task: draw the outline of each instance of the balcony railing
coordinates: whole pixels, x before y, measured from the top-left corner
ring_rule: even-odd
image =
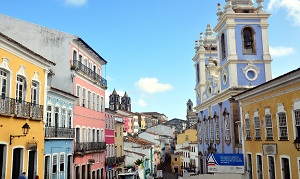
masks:
[[[106,165],[112,165],[116,164],[116,157],[108,157],[106,160]]]
[[[56,127],[50,126],[52,127],[45,127],[45,138],[75,138],[75,130],[74,128],[70,128]]]
[[[76,60],[73,60],[73,66],[71,68],[75,70],[79,71],[83,73],[91,78],[102,85],[102,86],[107,87],[107,80],[102,77],[93,70],[89,68],[82,63]]]
[[[41,120],[43,116],[43,105],[34,104],[29,102],[17,100],[12,98],[7,97],[4,97],[0,98],[0,114],[3,115],[9,116],[14,115],[17,117],[24,118],[30,118],[34,119]]]
[[[116,163],[121,163],[125,161],[125,156],[120,156],[122,157],[117,157],[116,159]]]
[[[75,153],[79,154],[90,153],[99,151],[104,150],[106,150],[106,143],[104,142],[76,142],[75,145]]]

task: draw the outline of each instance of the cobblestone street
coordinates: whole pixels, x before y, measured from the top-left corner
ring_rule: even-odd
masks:
[[[173,173],[172,173],[170,164],[171,160],[170,156],[168,159],[166,159],[165,163],[163,165],[164,170],[163,173],[163,179],[177,179],[177,174]]]

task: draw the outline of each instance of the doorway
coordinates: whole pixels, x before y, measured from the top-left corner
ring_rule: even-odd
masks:
[[[29,179],[33,178],[32,179],[34,178],[36,174],[37,158],[37,152],[35,151],[29,151],[28,164],[28,177]]]
[[[6,164],[6,152],[7,148],[6,150],[6,145],[2,145],[1,143],[0,148],[0,178],[4,178],[3,179],[5,178]]]
[[[45,156],[45,160],[44,171],[44,179],[49,179],[49,175],[50,167],[49,168],[50,164],[50,156]]]
[[[282,161],[282,166],[283,178],[286,179],[290,179],[290,172],[289,159],[287,158],[283,158],[281,159]]]
[[[23,166],[23,148],[15,148],[13,151],[13,156],[12,173],[12,177],[10,178],[14,179],[18,179],[18,178],[21,174],[23,171],[22,172]]]

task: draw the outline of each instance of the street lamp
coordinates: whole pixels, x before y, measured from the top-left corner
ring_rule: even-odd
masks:
[[[10,135],[10,146],[12,143],[12,139],[16,137],[19,137],[17,138],[21,137],[25,137],[29,132],[30,126],[29,127],[28,123],[25,123],[22,127],[22,129],[23,135]]]
[[[297,150],[298,151],[300,151],[300,138],[298,137],[297,136],[293,143],[295,147]]]

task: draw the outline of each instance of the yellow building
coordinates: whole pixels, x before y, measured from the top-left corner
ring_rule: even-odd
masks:
[[[181,173],[182,168],[181,166],[182,162],[181,164],[181,160],[183,153],[184,152],[176,152],[176,153],[171,155],[171,168],[172,172],[179,173],[177,174]]]
[[[1,88],[0,111],[0,129],[1,133],[0,138],[0,178],[6,178],[17,179],[19,175],[23,172],[27,173],[28,178],[34,178],[36,175],[43,176],[44,164],[44,144],[43,117],[44,103],[46,92],[45,85],[46,87],[48,68],[55,64],[25,47],[12,39],[0,33],[0,82]]]
[[[179,144],[179,145],[184,143],[189,142],[197,141],[197,130],[195,129],[186,129],[186,130],[179,134],[177,134],[177,143],[175,144]]]
[[[256,87],[233,97],[239,102],[242,113],[241,114],[241,123],[243,131],[242,140],[243,142],[246,161],[246,174],[255,179],[258,178],[270,178],[293,179],[300,178],[300,153],[299,149],[293,142],[300,143],[299,136],[300,138],[300,68],[297,69]]]
[[[124,150],[123,133],[123,123],[118,121],[116,121],[115,126],[115,139],[114,137],[115,143],[115,155],[117,159],[116,162],[115,176],[116,176],[120,173],[124,172],[124,163],[125,159]]]

